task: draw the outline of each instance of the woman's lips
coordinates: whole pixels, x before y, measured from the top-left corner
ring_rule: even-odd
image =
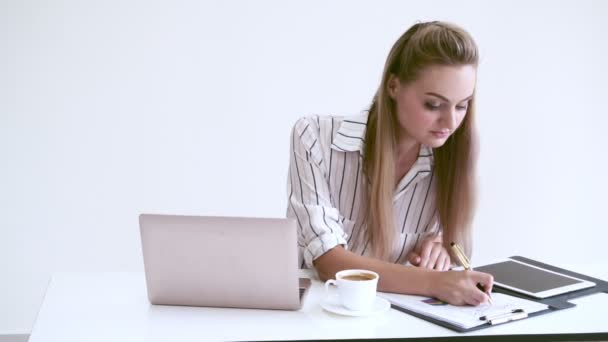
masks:
[[[440,130],[436,131],[431,131],[432,134],[437,138],[444,138],[449,136],[450,132],[449,130]]]

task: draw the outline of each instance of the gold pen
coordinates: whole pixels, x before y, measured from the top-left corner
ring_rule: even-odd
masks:
[[[464,250],[457,244],[453,242],[450,245],[454,254],[458,260],[461,265],[466,269],[464,270],[472,270],[471,264],[470,261],[464,252]],[[487,294],[489,298],[489,303],[493,305],[491,294],[485,290],[485,287],[480,283],[478,283],[477,286],[480,290]]]

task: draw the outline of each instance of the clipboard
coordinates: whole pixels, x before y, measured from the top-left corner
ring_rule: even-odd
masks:
[[[450,323],[409,309],[392,303],[391,307],[396,310],[403,312],[449,329],[458,332],[469,332],[489,328],[501,324],[505,324],[542,315],[556,311],[574,307],[577,305],[568,301],[571,299],[577,298],[600,292],[608,293],[608,282],[603,280],[577,273],[554,266],[520,256],[511,256],[510,259],[518,260],[524,262],[567,275],[597,283],[595,287],[580,290],[556,296],[543,299],[539,299],[509,290],[496,287],[493,288],[493,292],[500,293],[513,297],[520,298],[547,305],[546,309],[532,313],[518,312],[505,313],[502,317],[492,317],[482,324],[468,329]]]
[[[555,309],[545,304],[500,293],[493,293],[494,305],[470,306],[453,306],[436,299],[422,296],[405,295],[401,294],[382,293],[381,296],[390,301],[393,308],[430,322],[458,332],[468,332],[523,319],[549,312]]]

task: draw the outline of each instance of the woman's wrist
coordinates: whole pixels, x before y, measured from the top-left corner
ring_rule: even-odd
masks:
[[[424,287],[423,290],[425,296],[433,297],[437,298],[438,292],[437,288],[440,281],[441,272],[434,271],[430,270],[424,270],[423,279],[422,283]]]

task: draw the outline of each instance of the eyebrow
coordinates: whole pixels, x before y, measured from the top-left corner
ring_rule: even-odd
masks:
[[[447,98],[439,94],[432,92],[428,92],[424,94],[435,96],[447,102],[451,102]],[[474,96],[472,95],[470,95],[470,96],[462,100],[457,102],[458,103],[469,100]]]

